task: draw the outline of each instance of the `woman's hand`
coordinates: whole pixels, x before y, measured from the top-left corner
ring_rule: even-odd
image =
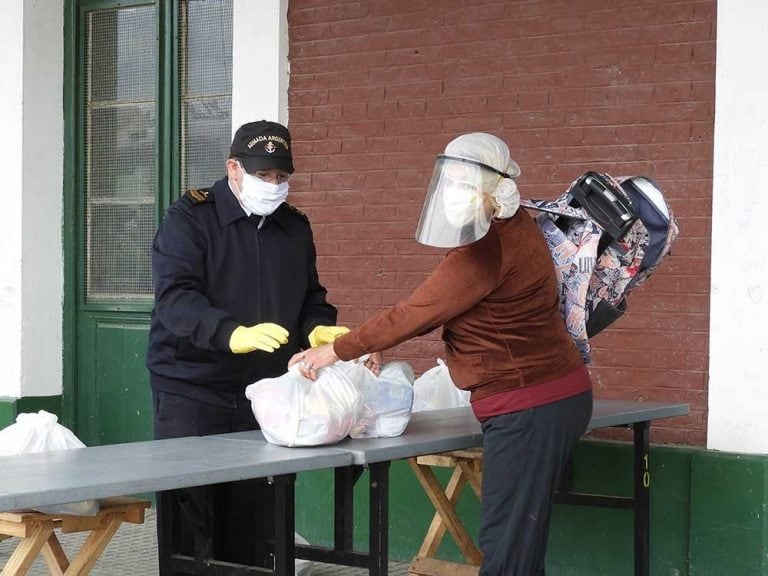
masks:
[[[369,356],[363,363],[375,376],[379,376],[381,372],[382,367],[383,363],[383,356],[382,352],[373,352]]]
[[[317,380],[319,370],[332,364],[339,360],[334,351],[332,343],[313,348],[297,353],[289,360],[288,365],[289,368],[296,364],[298,364],[301,375],[314,381]]]
[[[294,355],[288,362],[288,367],[298,364],[301,375],[314,381],[317,380],[319,370],[333,364],[339,360],[335,353],[333,343],[305,350]],[[376,376],[380,375],[383,363],[383,354],[380,352],[374,352],[369,355],[368,359],[363,362],[364,366],[370,370]]]

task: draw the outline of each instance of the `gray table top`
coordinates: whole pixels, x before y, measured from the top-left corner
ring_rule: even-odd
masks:
[[[414,413],[403,435],[394,438],[348,439],[331,446],[296,448],[279,447],[267,443],[259,431],[212,436],[184,438],[94,447],[84,449],[0,457],[0,511],[50,505],[89,499],[219,483],[357,464],[361,465],[482,446],[481,426],[469,407]],[[625,425],[688,414],[688,405],[597,400],[589,429]]]
[[[328,447],[312,448],[288,448],[276,446],[264,442],[250,445],[213,436],[207,436],[132,443],[59,451],[0,457],[0,511],[44,506],[84,500],[219,483],[350,465],[351,455]]]
[[[639,422],[644,422],[689,414],[689,406],[685,404],[677,404],[650,402],[599,400],[595,400],[593,407],[593,412],[588,429],[595,429],[608,427],[629,425]]]
[[[462,408],[417,412],[412,414],[406,430],[401,436],[390,438],[376,438],[354,439],[348,438],[328,447],[352,455],[354,464],[362,464],[407,458],[413,456],[443,452],[478,446],[482,445],[482,434],[479,423],[470,408]],[[248,442],[265,442],[260,431],[250,431],[222,435],[217,437]]]
[[[346,439],[329,447],[351,452],[354,464],[367,464],[482,446],[482,434],[480,426],[470,407],[461,408],[413,413],[404,434],[393,438],[357,439]],[[687,414],[689,405],[646,402],[595,400],[589,429],[626,425]],[[251,431],[219,436],[223,438],[260,442],[264,441],[261,432]]]
[[[405,431],[401,436],[390,438],[356,439],[349,438],[333,446],[351,453],[354,464],[366,464],[475,447],[482,446],[482,433],[480,425],[470,407],[413,413]]]
[[[403,435],[395,438],[360,439],[346,439],[334,447],[352,452],[354,464],[366,464],[482,446],[482,436],[480,425],[469,407],[414,413]],[[688,405],[646,402],[595,400],[593,408],[593,414],[588,429],[625,425],[688,414]]]

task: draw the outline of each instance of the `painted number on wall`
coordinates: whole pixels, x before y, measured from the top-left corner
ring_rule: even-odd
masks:
[[[644,466],[643,483],[644,488],[649,488],[650,484],[649,460],[648,454],[645,454],[643,458],[644,462]]]

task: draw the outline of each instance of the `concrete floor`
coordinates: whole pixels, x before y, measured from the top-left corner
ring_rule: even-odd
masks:
[[[91,572],[91,576],[158,576],[155,512],[149,509],[144,525],[123,524],[120,528]],[[369,571],[362,569],[315,563],[309,573],[302,573],[302,576],[365,576]],[[84,533],[66,534],[57,535],[68,557],[73,558],[85,539]],[[18,543],[18,539],[11,538],[0,542],[0,568],[4,565]],[[49,576],[49,572],[42,557],[38,557],[28,572],[28,576]],[[408,563],[390,563],[389,576],[407,576]]]

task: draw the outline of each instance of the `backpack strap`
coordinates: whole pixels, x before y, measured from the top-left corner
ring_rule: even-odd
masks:
[[[531,209],[539,212],[543,212],[555,216],[562,216],[568,218],[573,218],[581,220],[586,220],[587,218],[577,210],[567,206],[563,207],[559,206],[556,202],[544,200],[532,199],[524,199],[520,198],[520,207]]]

